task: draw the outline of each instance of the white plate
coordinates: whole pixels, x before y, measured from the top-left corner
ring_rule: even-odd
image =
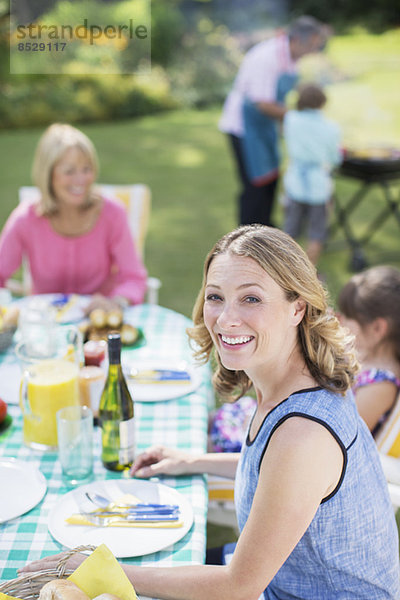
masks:
[[[60,312],[57,318],[57,322],[63,324],[75,323],[81,321],[85,316],[84,310],[90,301],[90,297],[86,296],[81,296],[73,294],[59,294],[55,293],[53,294],[42,294],[34,296],[30,296],[16,301],[21,307],[25,304],[33,299],[38,298],[45,300],[49,305],[53,305],[59,300],[68,297],[70,302],[70,306],[66,303],[63,308],[60,308]]]
[[[159,551],[177,542],[190,530],[193,522],[193,510],[188,500],[176,490],[165,485],[153,482],[133,479],[127,480],[112,479],[112,480],[97,481],[83,485],[65,494],[51,511],[49,518],[49,531],[56,540],[68,548],[72,548],[81,545],[98,545],[104,542],[117,558],[141,556]],[[131,493],[145,502],[157,502],[179,504],[183,526],[178,528],[164,528],[104,527],[70,525],[65,522],[66,518],[81,511],[93,510],[94,506],[85,496],[85,492],[95,492],[111,499],[116,500],[126,493]]]
[[[176,362],[156,360],[158,361],[140,361],[133,363],[132,362],[126,363],[123,360],[123,369],[125,373],[129,371],[129,368],[134,368],[138,370],[154,370],[158,369],[177,370],[186,370],[190,376],[190,381],[187,383],[140,383],[126,376],[126,380],[134,401],[145,402],[155,402],[164,401],[180,397],[193,392],[201,384],[202,380],[199,370],[189,365],[184,361]]]
[[[0,523],[13,519],[27,512],[36,506],[41,500],[46,492],[47,486],[45,477],[35,465],[29,462],[24,462],[14,458],[0,458]]]

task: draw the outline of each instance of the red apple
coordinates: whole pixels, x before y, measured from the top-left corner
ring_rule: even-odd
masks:
[[[0,399],[0,423],[2,423],[6,417],[7,413],[7,405],[4,401]]]

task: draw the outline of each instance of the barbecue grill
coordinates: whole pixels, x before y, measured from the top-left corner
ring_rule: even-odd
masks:
[[[360,186],[350,198],[345,202],[336,197],[334,202],[335,220],[330,230],[331,235],[341,228],[352,253],[351,264],[352,270],[358,271],[364,269],[367,265],[363,248],[370,240],[374,234],[390,216],[394,217],[400,226],[400,196],[390,187],[392,183],[400,180],[400,151],[392,149],[372,149],[363,151],[345,151],[343,161],[337,172],[338,176],[351,178],[360,181]],[[380,212],[375,216],[363,235],[357,238],[351,225],[349,218],[351,214],[367,195],[373,185],[378,186],[382,192],[385,203]]]

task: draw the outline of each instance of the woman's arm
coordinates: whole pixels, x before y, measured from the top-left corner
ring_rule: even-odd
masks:
[[[334,489],[340,478],[343,465],[342,451],[332,435],[318,423],[300,418],[290,418],[273,433],[261,466],[259,481],[248,520],[241,534],[231,562],[228,566],[198,566],[166,569],[123,566],[138,594],[167,599],[186,600],[256,600],[267,586],[294,548],[310,524],[322,499]]]
[[[294,417],[284,422],[273,434],[263,459],[257,488],[248,520],[241,534],[231,562],[228,566],[216,566],[204,565],[165,568],[161,567],[140,567],[129,565],[122,565],[138,594],[170,600],[256,600],[268,585],[307,529],[317,510],[322,499],[334,489],[340,478],[343,466],[343,457],[340,447],[329,432],[318,423],[305,419]],[[50,568],[56,563],[55,557],[49,558],[26,566],[21,572]],[[213,459],[205,455],[204,462],[194,461],[194,469],[200,468]],[[82,561],[83,557],[74,557],[74,563],[68,564],[69,569],[74,567]],[[158,461],[159,468],[163,460],[174,462],[170,454]],[[175,461],[176,474],[183,467],[182,463]],[[138,465],[142,465],[147,461],[143,460]],[[164,467],[169,468],[166,461]]]
[[[136,477],[147,478],[161,474],[177,475],[188,474],[202,474],[204,473],[226,477],[234,479],[239,458],[239,453],[210,453],[199,455],[195,455],[175,449],[159,446],[155,446],[150,448],[137,457],[131,469],[130,474]]]
[[[359,414],[363,419],[371,431],[375,428],[382,416],[392,408],[396,399],[398,391],[397,387],[394,382],[386,381],[379,381],[381,382],[371,383],[358,388],[355,392],[355,398]]]
[[[111,293],[111,297],[126,298],[130,303],[135,304],[143,302],[147,284],[147,272],[139,255],[136,249],[129,226],[125,208],[118,206],[119,210],[116,210],[113,216],[112,231],[110,238],[110,251],[113,263],[117,271],[113,280],[113,288]]]
[[[5,287],[7,281],[20,266],[22,262],[23,252],[23,247],[20,229],[20,221],[17,217],[17,212],[13,210],[13,212],[7,221],[0,236],[0,287]]]

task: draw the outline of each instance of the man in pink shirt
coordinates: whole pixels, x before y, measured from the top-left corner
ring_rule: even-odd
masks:
[[[278,134],[278,123],[282,120],[286,110],[284,103],[286,94],[293,88],[297,80],[296,61],[306,54],[322,50],[328,37],[328,28],[312,17],[304,16],[294,21],[287,31],[278,31],[273,37],[258,44],[249,50],[243,60],[231,91],[226,100],[219,126],[220,130],[228,134],[232,147],[242,188],[239,197],[239,224],[249,224],[256,223],[271,225],[271,216],[279,171]]]

